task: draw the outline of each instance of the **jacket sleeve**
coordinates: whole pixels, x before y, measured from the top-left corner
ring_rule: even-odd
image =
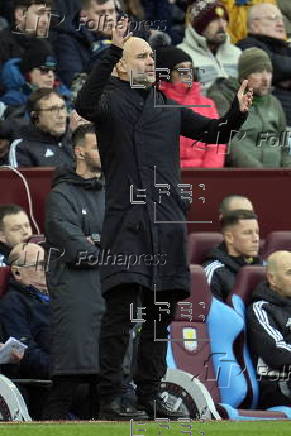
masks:
[[[290,142],[291,135],[291,131],[290,133],[288,128],[286,131],[286,116],[281,104],[280,101],[277,100],[278,107],[277,112],[278,110],[278,130],[285,138],[285,140],[283,144],[281,144],[282,148],[282,155],[281,166],[286,168],[290,168],[291,166],[291,140]]]
[[[47,379],[49,376],[49,356],[48,351],[39,346],[33,337],[29,322],[29,314],[20,299],[12,299],[1,301],[0,312],[0,317],[6,339],[12,336],[22,341],[29,347],[25,350],[23,359],[19,362],[20,371],[26,375]]]
[[[20,167],[35,167],[36,165],[35,161],[33,160],[33,156],[30,154],[29,149],[26,142],[20,139],[16,139],[11,145],[10,147],[9,154],[9,165],[15,168]]]
[[[278,325],[275,321],[271,311],[269,308],[269,303],[262,301],[256,301],[248,308],[248,335],[251,347],[256,353],[260,357],[271,367],[275,369],[282,369],[283,365],[291,365],[291,344],[283,336]]]
[[[264,168],[264,165],[260,161],[260,154],[259,149],[254,142],[252,138],[248,137],[248,132],[247,130],[243,132],[245,136],[240,138],[236,135],[233,139],[229,145],[229,152],[231,159],[231,165],[235,167],[242,168]]]
[[[76,109],[79,115],[88,120],[96,123],[100,115],[108,113],[108,102],[103,93],[106,86],[109,82],[113,70],[115,65],[121,58],[123,50],[113,45],[107,48],[97,61],[88,77],[86,82],[78,94],[76,102]]]
[[[207,282],[210,288],[211,293],[218,299],[222,301],[224,300],[224,297],[225,291],[223,287],[223,283],[220,276],[219,272],[223,269],[223,265],[217,268],[216,267],[213,262],[212,262],[202,267],[206,270],[205,271]]]
[[[72,267],[79,268],[95,268],[99,265],[97,261],[99,250],[96,246],[90,243],[86,238],[90,235],[85,235],[82,230],[82,226],[80,220],[80,211],[78,212],[68,198],[61,193],[52,191],[49,195],[46,206],[45,232],[50,245],[61,251],[62,260]]]
[[[247,112],[241,112],[239,109],[239,103],[236,95],[229,110],[224,117],[216,120],[210,119],[196,113],[189,109],[185,108],[181,108],[181,135],[185,136],[194,140],[198,140],[201,142],[211,144],[228,143],[231,137],[234,133],[234,131],[238,131],[247,118],[248,114]]]

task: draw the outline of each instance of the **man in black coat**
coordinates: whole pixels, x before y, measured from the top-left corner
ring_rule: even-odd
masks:
[[[106,181],[106,209],[101,244],[104,254],[101,271],[102,288],[106,303],[106,309],[101,328],[100,348],[101,362],[101,394],[102,400],[100,418],[105,419],[126,419],[120,412],[119,399],[120,391],[120,369],[128,341],[128,332],[131,321],[129,312],[131,302],[135,310],[139,297],[146,308],[146,320],[143,324],[137,361],[137,373],[135,377],[139,406],[146,410],[149,416],[154,417],[154,399],[157,399],[157,415],[165,417],[176,415],[166,410],[161,401],[157,397],[160,381],[166,370],[166,348],[167,328],[174,315],[176,303],[189,295],[189,272],[186,259],[186,207],[179,190],[180,176],[178,143],[180,134],[206,143],[210,142],[227,143],[232,129],[238,130],[246,118],[246,113],[252,99],[252,92],[243,95],[247,82],[243,84],[230,110],[222,120],[209,120],[185,108],[173,107],[174,103],[168,100],[151,86],[155,81],[153,53],[149,45],[142,39],[125,37],[129,20],[121,18],[113,32],[113,43],[93,69],[77,100],[77,112],[96,125],[102,165]],[[164,302],[161,309],[158,303],[154,304],[154,291],[157,291],[156,301]],[[163,340],[154,342],[154,335]],[[135,84],[144,89],[134,89]]]
[[[53,188],[48,197],[46,211],[45,232],[49,249],[47,280],[52,302],[53,321],[52,362],[53,386],[45,412],[45,419],[61,420],[65,419],[70,408],[73,395],[80,381],[86,381],[95,385],[99,371],[99,337],[101,318],[104,311],[104,304],[100,287],[99,266],[96,260],[99,252],[99,245],[101,229],[104,215],[104,186],[100,168],[100,161],[93,125],[86,124],[77,128],[74,134],[73,142],[76,159],[76,170],[58,169],[53,182]]]
[[[248,309],[248,339],[257,373],[257,378],[260,383],[259,402],[258,407],[264,409],[271,407],[282,406],[291,406],[291,384],[290,380],[291,356],[291,253],[287,251],[278,251],[271,254],[267,261],[267,281],[260,283],[252,295],[252,302]]]
[[[255,5],[249,10],[248,27],[248,36],[237,43],[238,47],[244,50],[253,47],[257,47],[267,52],[271,60],[273,69],[273,84],[275,88],[273,93],[280,101],[286,114],[287,124],[289,127],[291,123],[291,50],[286,41],[286,32],[284,24],[283,16],[279,8],[276,5],[263,3]]]
[[[226,301],[234,286],[235,280],[240,268],[246,265],[255,264],[259,263],[258,255],[259,243],[259,231],[257,217],[251,210],[234,210],[224,214],[220,221],[224,238],[224,242],[220,244],[211,251],[203,265],[210,288],[215,297],[223,301]]]

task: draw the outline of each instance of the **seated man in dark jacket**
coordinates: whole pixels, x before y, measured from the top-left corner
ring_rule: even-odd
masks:
[[[286,41],[286,33],[282,14],[280,10],[277,6],[270,4],[256,4],[249,10],[248,29],[248,37],[238,42],[239,48],[244,49],[252,47],[257,47],[267,52],[271,60],[273,68],[273,80],[272,82],[275,87],[273,94],[279,99],[285,111],[287,120],[287,125],[291,127],[291,50]]]
[[[19,139],[17,139],[10,145],[9,164],[13,167],[50,167],[63,166],[72,167],[73,161],[70,133],[67,127],[67,110],[65,102],[61,96],[54,90],[46,88],[39,88],[28,98],[28,109],[31,119],[31,123],[18,131]]]
[[[291,406],[291,384],[290,380],[291,356],[291,252],[285,251],[276,251],[269,256],[267,264],[267,281],[259,284],[252,297],[252,302],[248,309],[248,337],[253,359],[257,372],[257,378],[260,382],[259,408],[264,408],[279,406]]]
[[[225,301],[232,290],[234,285],[236,276],[240,268],[245,265],[260,263],[257,257],[259,245],[259,231],[257,217],[252,211],[244,210],[236,210],[224,215],[221,220],[221,227],[224,238],[224,242],[217,247],[211,252],[203,266],[204,267],[208,283],[211,291],[217,299]]]

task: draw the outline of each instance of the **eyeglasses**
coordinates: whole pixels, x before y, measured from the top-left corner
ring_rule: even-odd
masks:
[[[53,106],[46,108],[41,108],[37,110],[39,111],[49,111],[55,113],[59,113],[61,111],[66,111],[66,105],[64,104],[65,105],[57,106]]]
[[[36,67],[38,70],[39,68],[39,70],[42,75],[47,74],[51,71],[54,73],[56,72],[56,67],[51,67],[43,66],[39,66],[41,67]]]

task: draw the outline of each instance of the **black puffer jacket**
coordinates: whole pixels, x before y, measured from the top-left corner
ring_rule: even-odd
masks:
[[[226,301],[234,286],[235,280],[240,268],[246,265],[261,263],[257,257],[252,258],[238,257],[231,256],[227,253],[225,244],[222,243],[212,250],[203,266],[205,270],[207,281],[210,286],[211,291],[215,297],[223,301]]]
[[[53,183],[53,188],[48,197],[46,211],[45,231],[50,255],[48,265],[47,282],[52,301],[53,317],[53,341],[52,346],[53,374],[96,374],[99,370],[99,338],[100,324],[104,309],[104,303],[101,295],[98,259],[99,248],[88,241],[89,236],[100,234],[104,215],[104,185],[102,180],[96,179],[84,179],[72,171],[58,170]]]

